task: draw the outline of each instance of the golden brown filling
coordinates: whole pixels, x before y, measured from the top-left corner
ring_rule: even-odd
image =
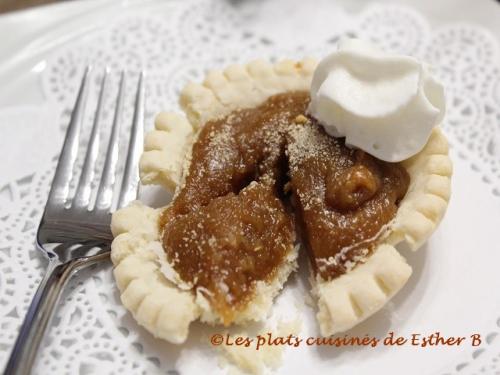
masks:
[[[384,227],[395,215],[399,201],[405,196],[409,182],[409,177],[405,169],[398,164],[383,162],[360,150],[354,150],[344,146],[344,139],[329,136],[317,125],[312,122],[291,131],[287,149],[289,164],[290,187],[293,192],[293,202],[297,219],[304,243],[308,250],[313,267],[325,281],[331,279],[345,272],[368,255]]]
[[[325,279],[334,279],[368,254],[384,226],[394,217],[398,203],[407,191],[409,177],[401,166],[380,161],[362,152],[347,148],[342,140],[327,136],[317,123],[299,116],[305,113],[309,99],[307,92],[291,92],[271,97],[259,107],[236,111],[222,119],[206,123],[193,146],[191,164],[183,186],[170,206],[163,212],[161,222],[163,244],[167,257],[183,280],[190,283],[209,300],[227,325],[233,320],[235,313],[245,307],[255,290],[256,281],[271,281],[293,246],[295,239],[293,216],[288,204],[290,191],[302,238],[308,249],[314,269]],[[297,117],[307,121],[296,121]]]

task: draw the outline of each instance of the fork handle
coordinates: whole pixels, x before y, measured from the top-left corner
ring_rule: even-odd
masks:
[[[77,268],[77,262],[69,262],[63,263],[55,257],[49,260],[49,262],[46,273],[39,286],[32,300],[12,351],[9,360],[5,369],[4,375],[26,375],[30,374],[31,370],[37,351],[42,340],[46,329],[64,286],[71,276],[73,271]]]

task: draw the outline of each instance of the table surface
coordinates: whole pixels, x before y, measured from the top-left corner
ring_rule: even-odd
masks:
[[[38,6],[56,2],[59,2],[63,0],[0,0],[0,13],[4,13],[23,9],[35,6]]]

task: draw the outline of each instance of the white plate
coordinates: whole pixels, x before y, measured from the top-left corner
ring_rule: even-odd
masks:
[[[484,339],[479,347],[471,347],[470,340],[458,347],[378,346],[374,348],[321,348],[313,347],[285,348],[279,373],[410,374],[495,373],[499,371],[500,283],[498,272],[500,250],[496,237],[500,220],[500,77],[498,70],[498,41],[484,29],[469,24],[439,25],[434,14],[432,29],[423,15],[410,9],[386,5],[346,11],[326,1],[316,2],[314,7],[297,1],[285,8],[284,2],[235,2],[236,10],[223,2],[183,1],[110,2],[76,2],[0,18],[0,31],[13,33],[0,50],[0,155],[4,163],[0,183],[0,366],[5,363],[18,327],[45,266],[32,247],[35,228],[43,206],[63,132],[73,102],[81,72],[86,63],[131,71],[132,79],[139,68],[148,68],[148,127],[155,112],[176,107],[178,90],[190,79],[201,79],[204,70],[254,58],[300,57],[311,54],[319,56],[333,49],[339,35],[348,32],[374,40],[385,48],[422,57],[435,65],[448,90],[448,113],[444,128],[450,139],[455,167],[452,198],[444,221],[426,245],[416,253],[403,252],[414,269],[411,280],[386,308],[347,334],[351,336],[373,335],[382,338],[390,331],[405,338],[414,333],[428,335],[438,331],[447,336],[467,336],[478,333]],[[160,373],[175,369],[183,374],[223,372],[217,365],[217,355],[204,335],[222,330],[195,325],[187,344],[181,347],[160,342],[139,327],[120,305],[108,264],[77,275],[64,297],[37,362],[35,373],[129,374]],[[313,308],[304,303],[309,288],[304,261],[299,274],[291,278],[278,300],[271,320],[302,318],[301,338],[318,335]],[[165,200],[159,189],[147,190],[146,200]],[[492,12],[485,12],[486,25]]]

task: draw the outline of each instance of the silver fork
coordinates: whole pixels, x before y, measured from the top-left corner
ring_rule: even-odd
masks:
[[[85,72],[68,128],[42,219],[39,226],[36,238],[36,246],[49,260],[46,273],[30,305],[5,370],[4,375],[17,375],[30,373],[37,351],[58,299],[64,286],[74,272],[84,267],[109,258],[112,235],[110,229],[111,212],[114,207],[122,207],[137,197],[138,177],[138,161],[142,148],[145,94],[144,89],[144,73],[139,76],[131,134],[129,139],[127,156],[118,197],[114,196],[114,189],[118,151],[119,132],[125,89],[125,75],[122,71],[111,132],[94,206],[91,206],[92,184],[94,178],[99,147],[99,123],[101,119],[103,100],[109,74],[107,68],[102,80],[98,102],[84,162],[73,199],[68,196],[78,151],[80,130],[90,83],[91,70],[89,66]]]

